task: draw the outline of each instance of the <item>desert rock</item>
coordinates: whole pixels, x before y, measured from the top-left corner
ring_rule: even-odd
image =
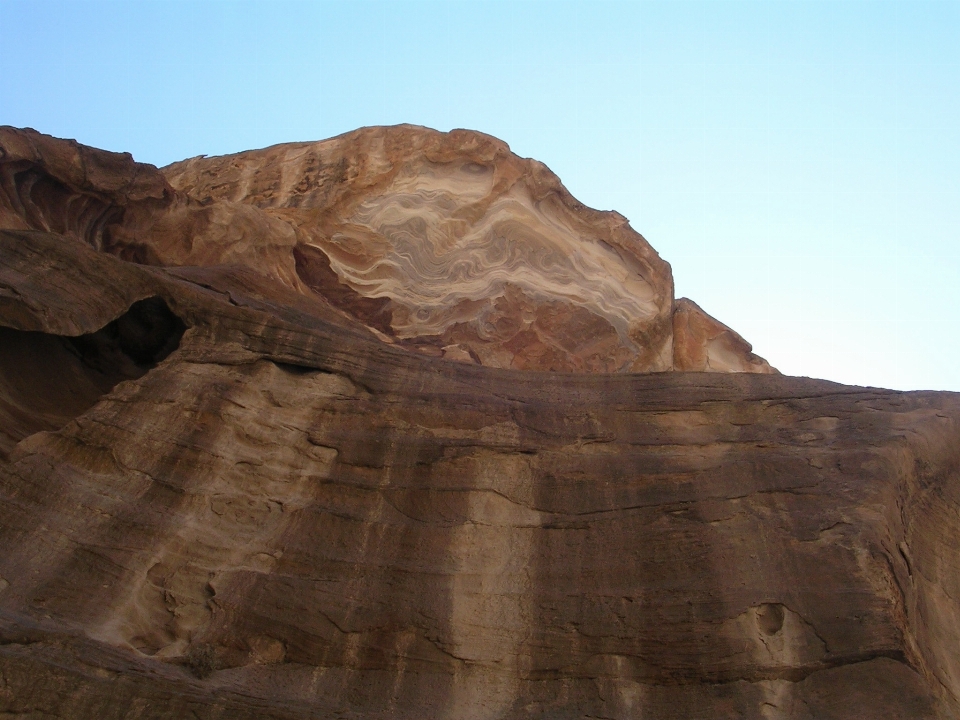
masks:
[[[743,340],[688,301],[672,301],[666,318],[675,372],[557,372],[491,367],[469,336],[445,336],[430,355],[392,324],[397,309],[351,287],[309,289],[294,254],[305,232],[231,190],[208,199],[168,167],[167,179],[122,157],[111,184],[68,169],[93,166],[86,149],[68,146],[76,162],[49,160],[29,191],[15,171],[4,175],[6,230],[0,231],[0,618],[0,711],[14,717],[93,718],[794,718],[952,718],[960,714],[960,395],[934,392],[905,393],[767,373],[731,372],[738,356],[758,367]],[[174,261],[177,222],[213,209],[245,220],[238,226],[196,223],[196,252],[238,238],[233,260],[217,249],[188,264]],[[288,250],[293,274],[251,261],[242,228],[268,228],[289,226],[294,243],[271,235],[262,247],[271,264]],[[328,282],[339,266],[321,247],[316,272]],[[540,303],[519,281],[509,287]]]
[[[322,142],[288,144],[229,156],[184,160],[160,171],[122,156],[11,128],[0,129],[2,148],[0,220],[6,227],[52,230],[83,239],[94,247],[129,260],[163,266],[243,265],[303,294],[315,295],[376,331],[384,339],[427,354],[492,367],[573,372],[639,372],[695,369],[728,372],[775,372],[743,339],[723,345],[721,361],[688,368],[690,355],[717,354],[716,334],[730,330],[714,319],[712,335],[687,331],[682,348],[673,347],[677,323],[690,328],[686,306],[674,302],[671,268],[619,213],[595,211],[576,201],[544,164],[515,156],[503,142],[474,131],[443,133],[412,126],[364,129]]]

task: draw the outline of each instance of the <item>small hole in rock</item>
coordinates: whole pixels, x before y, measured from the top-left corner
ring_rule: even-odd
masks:
[[[282,362],[275,362],[274,364],[281,370],[286,373],[299,376],[306,375],[316,375],[321,373],[322,371],[317,368],[313,367],[288,363]]]
[[[784,618],[783,606],[778,604],[763,604],[757,610],[757,619],[760,630],[766,635],[773,635],[779,632],[783,626]]]

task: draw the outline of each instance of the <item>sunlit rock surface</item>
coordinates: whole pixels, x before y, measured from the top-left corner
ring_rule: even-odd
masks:
[[[304,294],[315,294],[380,333],[382,338],[429,355],[493,367],[574,372],[640,372],[690,369],[727,372],[774,372],[740,337],[712,318],[711,332],[687,331],[681,347],[675,348],[675,309],[671,269],[619,213],[594,211],[575,200],[543,164],[515,156],[500,140],[468,130],[443,133],[412,126],[363,129],[322,142],[289,144],[230,156],[185,160],[158,171],[125,158],[27,132],[0,130],[7,152],[3,181],[7,194],[7,227],[64,230],[125,259],[167,266],[244,265]],[[725,331],[739,342],[716,345],[715,336]],[[695,362],[701,356],[714,358],[714,362]]]
[[[392,326],[400,302],[329,282],[340,261],[279,210],[244,203],[239,170],[218,199],[124,158],[29,134],[5,131],[1,179],[0,286],[0,715],[15,718],[406,718],[412,719],[705,718],[795,719],[956,718],[960,699],[960,395],[949,393],[903,393],[765,373],[726,372],[742,362],[761,366],[742,339],[687,300],[670,303],[672,373],[572,373],[487,367],[469,337],[445,348]],[[543,307],[520,272],[503,288]],[[330,221],[362,235],[354,209]],[[389,248],[365,261],[393,272]],[[448,354],[424,355],[417,342]],[[35,144],[11,149],[8,137]]]

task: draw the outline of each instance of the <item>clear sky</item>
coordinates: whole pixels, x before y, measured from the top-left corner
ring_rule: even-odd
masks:
[[[836,0],[509,2],[201,2],[0,0],[0,124],[26,126],[161,165],[197,154],[216,155],[284,142],[326,138],[361,126],[409,122],[445,130],[466,126],[505,139],[516,153],[546,162],[578,199],[595,208],[619,210],[673,266],[677,295],[690,297],[753,343],[756,351],[785,373],[901,389],[960,389],[960,0]]]

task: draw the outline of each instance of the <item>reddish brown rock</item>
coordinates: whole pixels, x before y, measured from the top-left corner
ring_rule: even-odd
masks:
[[[381,334],[380,338],[430,355],[494,367],[575,372],[659,371],[690,368],[675,363],[675,309],[671,269],[619,213],[594,211],[575,200],[544,164],[515,156],[500,140],[472,131],[438,132],[413,126],[363,129],[322,142],[289,144],[217,158],[192,158],[158,171],[124,156],[98,151],[24,130],[0,129],[2,192],[0,196],[0,226],[58,231],[129,260],[163,266],[243,265],[305,295],[314,294]],[[700,369],[741,372],[771,371],[734,332],[713,319],[710,333],[686,333],[682,355],[707,354],[715,360]],[[716,340],[722,332],[740,342]],[[692,346],[697,337],[712,348]]]
[[[681,298],[674,303],[673,322],[673,368],[680,371],[715,372],[751,372],[768,374],[778,372],[763,359],[752,353],[752,346],[734,331],[707,314],[694,302],[686,298]]]
[[[172,190],[146,199],[116,194],[122,217],[114,223],[63,223],[62,233],[0,230],[0,712],[13,717],[90,718],[794,718],[953,718],[960,712],[960,396],[950,393],[904,393],[760,373],[563,373],[489,368],[466,334],[431,355],[410,351],[377,326],[383,307],[325,298],[243,263],[173,267],[134,263],[93,248],[114,247],[147,202],[194,212],[203,205]],[[718,365],[732,342],[702,311],[681,301],[671,319],[672,335],[693,334],[682,362]],[[557,362],[548,334],[586,320],[551,301],[538,304],[515,349],[533,365]],[[311,273],[327,283],[330,268],[314,255]],[[516,325],[514,296],[497,317]],[[557,344],[571,358],[580,346]]]

